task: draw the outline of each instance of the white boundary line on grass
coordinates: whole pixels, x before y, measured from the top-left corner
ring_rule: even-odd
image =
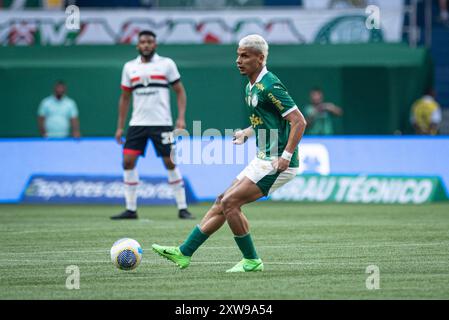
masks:
[[[365,266],[365,262],[332,261],[322,261],[306,262],[300,261],[282,262],[264,261],[264,264],[269,265],[336,265]],[[65,265],[67,263],[94,263],[109,264],[112,262],[109,260],[85,260],[81,261],[77,260],[58,260],[58,266],[52,266],[55,268],[61,268],[61,265]],[[231,261],[192,261],[191,265],[199,264],[206,265],[234,264],[235,264],[236,260]],[[142,260],[141,263],[146,264],[175,266],[168,261],[160,260]],[[50,261],[23,260],[8,260],[8,262],[17,262],[39,264],[46,264]],[[434,261],[427,260],[418,262],[421,264],[431,263],[432,264],[447,264],[447,260],[440,260]],[[6,265],[0,263],[0,265]]]
[[[366,248],[389,247],[399,247],[432,246],[449,246],[449,242],[435,242],[431,243],[400,243],[374,244],[360,245],[346,244],[324,243],[311,244],[289,245],[257,245],[256,248],[270,248],[274,249],[291,248],[313,248],[318,246],[323,247],[336,248],[344,248],[348,247],[355,248]],[[0,256],[19,255],[31,255],[54,254],[87,253],[85,254],[94,253],[109,253],[109,250],[100,248],[93,250],[67,250],[45,251],[21,252],[0,252]],[[217,249],[236,249],[236,246],[205,246],[200,248],[203,249],[213,250]],[[149,252],[152,250],[150,248],[144,249],[143,248],[144,252]]]

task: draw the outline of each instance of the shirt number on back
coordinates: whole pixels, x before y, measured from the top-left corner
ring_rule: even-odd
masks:
[[[173,132],[162,132],[161,135],[161,139],[162,139],[161,143],[165,145],[166,144],[172,144],[174,140],[174,137]]]

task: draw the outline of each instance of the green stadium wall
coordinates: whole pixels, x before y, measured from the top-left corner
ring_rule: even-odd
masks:
[[[411,105],[432,82],[433,76],[432,62],[428,51],[422,48],[412,49],[402,44],[318,45],[272,45],[268,59],[268,68],[279,76],[300,108],[308,102],[308,91],[316,85],[324,90],[326,100],[336,103],[344,109],[344,116],[335,120],[336,134],[392,134],[398,131],[405,133],[412,132],[408,120]],[[0,120],[0,137],[27,137],[38,136],[36,113],[40,100],[51,94],[54,81],[61,78],[68,84],[68,95],[76,101],[79,106],[82,135],[87,136],[112,136],[116,130],[117,105],[120,92],[120,81],[123,64],[137,56],[135,46],[120,46],[15,47],[0,47],[0,101],[2,113]],[[241,76],[235,66],[236,50],[235,45],[161,45],[158,50],[159,54],[173,58],[177,62],[188,97],[187,130],[192,131],[192,121],[201,120],[203,129],[216,128],[224,132],[224,128],[236,128],[248,125],[248,116],[243,101],[246,78]],[[172,109],[176,115],[176,103],[172,92]]]

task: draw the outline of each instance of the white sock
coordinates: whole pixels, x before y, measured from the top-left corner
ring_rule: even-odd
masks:
[[[176,167],[172,170],[168,170],[168,179],[169,183],[171,186],[176,200],[177,206],[179,210],[188,208],[187,207],[186,198],[184,184],[181,173],[177,167]]]
[[[125,195],[126,204],[126,208],[127,210],[136,211],[137,209],[137,188],[139,181],[139,179],[138,174],[136,169],[132,169],[130,170],[124,170]]]

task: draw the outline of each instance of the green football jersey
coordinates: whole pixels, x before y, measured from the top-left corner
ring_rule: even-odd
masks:
[[[279,79],[273,73],[269,72],[264,68],[252,87],[250,83],[246,86],[245,95],[245,101],[250,113],[249,119],[252,127],[256,134],[256,141],[258,152],[257,157],[264,160],[271,160],[275,157],[280,157],[287,144],[290,131],[290,124],[283,117],[297,108],[295,103],[288,93],[285,87]],[[298,150],[296,146],[289,167],[299,167]]]

